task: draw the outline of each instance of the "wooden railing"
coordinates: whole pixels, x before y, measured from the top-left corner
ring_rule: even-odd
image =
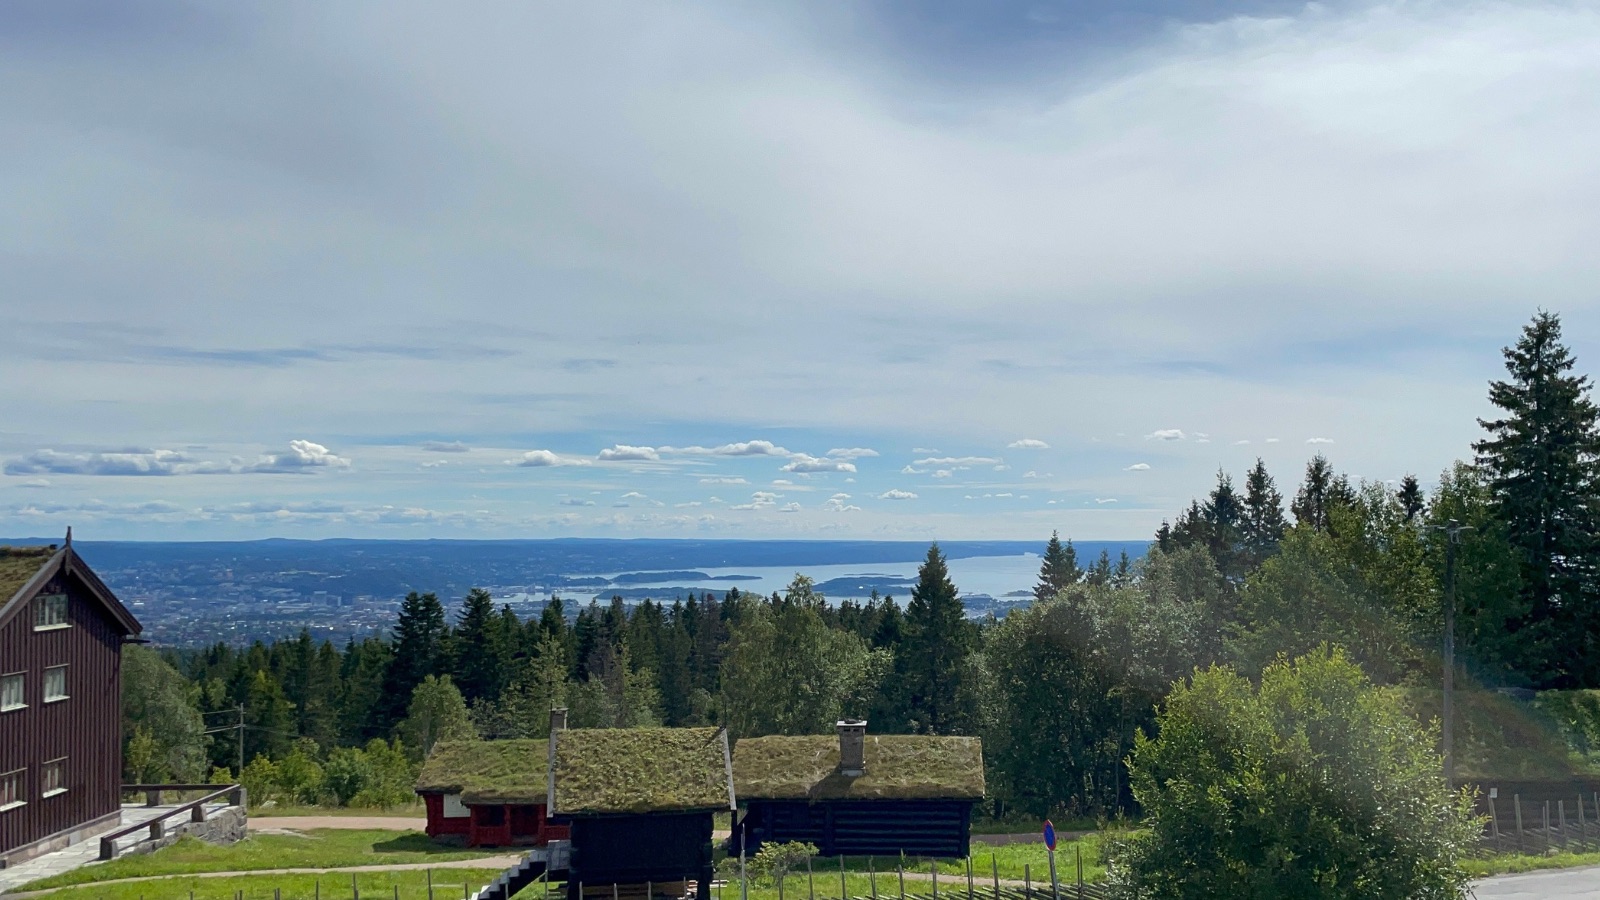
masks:
[[[209,792],[196,799],[187,801],[152,819],[101,835],[99,859],[106,861],[115,857],[117,839],[142,829],[148,829],[149,840],[158,840],[164,835],[166,819],[188,812],[190,822],[204,822],[206,818],[206,805],[226,796],[230,806],[244,806],[245,792],[241,785],[187,784],[122,785],[123,793],[145,793],[147,807],[160,806],[162,792],[190,792],[200,790]]]

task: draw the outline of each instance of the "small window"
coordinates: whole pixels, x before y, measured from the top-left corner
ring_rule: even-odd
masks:
[[[43,682],[44,692],[43,701],[47,703],[67,699],[69,695],[67,691],[67,666],[62,665],[45,668]]]
[[[6,773],[0,774],[0,812],[25,805],[23,788],[26,770],[22,769]]]
[[[15,673],[0,676],[0,711],[4,711],[25,708],[25,673]]]
[[[41,769],[41,798],[49,797],[66,792],[64,773],[66,759],[63,758],[44,763]]]
[[[68,627],[68,597],[64,594],[38,596],[34,602],[35,630]]]

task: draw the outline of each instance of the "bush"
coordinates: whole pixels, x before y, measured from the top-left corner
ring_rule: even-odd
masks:
[[[763,878],[775,883],[784,879],[791,870],[805,863],[819,853],[818,847],[809,843],[785,842],[763,844],[758,852],[747,863],[748,874],[756,878]]]
[[[357,796],[367,788],[372,779],[372,767],[365,754],[359,749],[339,748],[329,753],[323,774],[323,787],[338,806],[347,806]]]
[[[1392,694],[1376,689],[1342,651],[1323,647],[1291,663],[1281,659],[1264,670],[1259,689],[1230,669],[1213,667],[1176,686],[1158,716],[1159,738],[1138,737],[1130,763],[1133,791],[1145,810],[1147,831],[1112,844],[1109,880],[1119,897],[1153,900],[1226,897],[1238,900],[1441,900],[1463,898],[1467,879],[1457,860],[1480,832],[1468,794],[1450,795],[1443,780],[1434,736],[1409,717]]]

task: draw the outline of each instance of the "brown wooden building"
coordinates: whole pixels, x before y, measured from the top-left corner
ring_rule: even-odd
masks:
[[[0,863],[19,860],[81,840],[119,822],[122,757],[120,666],[122,643],[140,632],[140,624],[72,549],[70,534],[64,547],[0,548]]]

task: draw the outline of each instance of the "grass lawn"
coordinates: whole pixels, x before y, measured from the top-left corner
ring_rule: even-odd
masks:
[[[187,837],[171,846],[149,854],[133,855],[85,867],[27,884],[25,890],[144,876],[288,868],[333,868],[351,866],[418,863],[481,858],[515,851],[474,849],[438,845],[421,832],[321,829],[298,835],[258,834],[231,845],[218,846]]]
[[[975,890],[986,884],[992,885],[995,874],[1004,881],[1020,881],[1030,877],[1035,886],[1049,884],[1049,854],[1043,844],[1014,844],[990,847],[973,843],[971,860]],[[850,887],[851,896],[871,896],[871,885],[864,873],[875,872],[879,897],[898,893],[897,867],[903,864],[899,856],[875,857],[846,857],[847,886],[860,884],[861,890]],[[963,860],[906,857],[903,862],[908,892],[931,893],[931,871],[937,867],[942,893],[946,884],[965,890],[967,863]],[[1076,882],[1078,850],[1082,851],[1085,883],[1097,882],[1105,876],[1100,857],[1100,835],[1089,835],[1076,841],[1059,841],[1056,855],[1060,883]],[[819,857],[813,860],[812,869],[818,897],[837,898],[839,894],[839,859]],[[809,898],[811,894],[804,866],[790,875],[785,885],[785,898]],[[758,886],[752,881],[751,897],[769,892],[774,900],[777,895],[776,886]]]
[[[1043,819],[1010,817],[1003,819],[974,818],[970,825],[972,834],[1042,834]],[[1100,825],[1095,819],[1085,818],[1075,818],[1052,821],[1058,833],[1078,831],[1096,831]]]
[[[1463,860],[1462,866],[1472,877],[1477,878],[1500,874],[1510,874],[1545,869],[1600,865],[1600,852],[1575,853],[1559,852],[1548,856],[1505,854]]]
[[[320,875],[261,875],[218,877],[175,876],[152,881],[107,885],[87,885],[65,888],[50,895],[51,900],[189,900],[192,891],[193,900],[234,900],[237,891],[247,900],[353,900],[352,876],[363,900],[428,900],[428,872],[422,869],[397,872],[369,872],[340,875],[336,873]],[[499,874],[498,870],[458,869],[439,869],[431,872],[435,900],[450,900],[474,892]],[[531,896],[539,897],[536,889]]]

